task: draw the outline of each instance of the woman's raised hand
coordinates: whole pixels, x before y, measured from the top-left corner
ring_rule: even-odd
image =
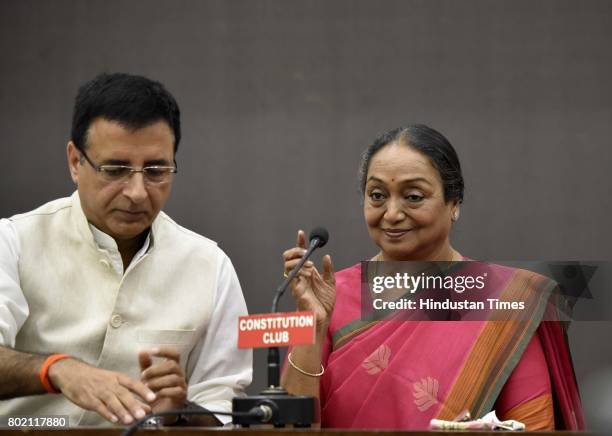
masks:
[[[323,275],[320,274],[311,260],[307,261],[291,284],[293,294],[299,311],[314,311],[317,322],[318,332],[322,333],[326,331],[333,309],[335,301],[335,281],[333,267],[330,255],[325,255],[322,260],[323,270]],[[306,239],[304,231],[298,230],[297,237],[296,247],[286,250],[283,254],[285,274],[287,274],[298,264],[300,259],[306,251]]]

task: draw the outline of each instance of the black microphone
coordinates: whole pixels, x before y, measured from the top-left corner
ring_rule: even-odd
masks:
[[[310,246],[314,246],[316,248],[320,248],[326,245],[329,239],[329,233],[325,228],[321,227],[317,227],[312,230],[309,236]]]
[[[283,427],[288,424],[292,424],[296,427],[310,427],[315,418],[315,398],[310,396],[297,396],[289,395],[280,385],[280,356],[278,347],[269,347],[268,352],[267,364],[268,374],[268,388],[264,389],[259,395],[233,399],[233,411],[238,412],[246,412],[263,405],[267,406],[272,412],[272,417],[267,419],[276,427]],[[278,309],[278,303],[281,297],[304,264],[316,249],[325,246],[329,239],[329,232],[324,227],[315,227],[309,235],[309,247],[295,267],[277,289],[272,304],[272,313],[276,313]],[[247,427],[253,424],[262,422],[261,418],[243,415],[245,416],[233,416],[233,423]]]

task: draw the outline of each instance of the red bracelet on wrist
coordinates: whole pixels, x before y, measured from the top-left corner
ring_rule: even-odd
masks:
[[[53,354],[48,357],[44,362],[42,366],[39,374],[41,383],[45,389],[48,393],[57,394],[61,392],[54,387],[50,381],[48,377],[48,372],[51,365],[56,362],[63,359],[70,358],[71,356],[64,354]]]

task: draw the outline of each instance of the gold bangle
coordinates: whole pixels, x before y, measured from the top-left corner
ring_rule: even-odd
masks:
[[[314,377],[319,377],[323,375],[325,371],[324,367],[321,363],[321,371],[318,373],[310,373],[302,369],[295,365],[291,358],[291,352],[289,352],[287,356],[287,359],[289,363],[294,369],[303,374],[307,376]]]

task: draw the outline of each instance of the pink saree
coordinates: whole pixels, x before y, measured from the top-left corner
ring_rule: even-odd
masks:
[[[545,307],[538,308],[530,321],[361,321],[361,264],[336,273],[337,298],[329,329],[323,360],[326,370],[321,382],[321,418],[323,427],[354,428],[427,429],[431,418],[451,420],[467,409],[475,419],[495,408],[499,415],[526,402],[538,403],[547,398],[554,404],[555,427],[559,429],[584,430],[584,420],[564,330],[559,322],[541,321]],[[499,287],[499,295],[509,300],[523,298],[522,292],[550,292],[553,281],[534,273],[495,265],[497,281],[492,285]]]

